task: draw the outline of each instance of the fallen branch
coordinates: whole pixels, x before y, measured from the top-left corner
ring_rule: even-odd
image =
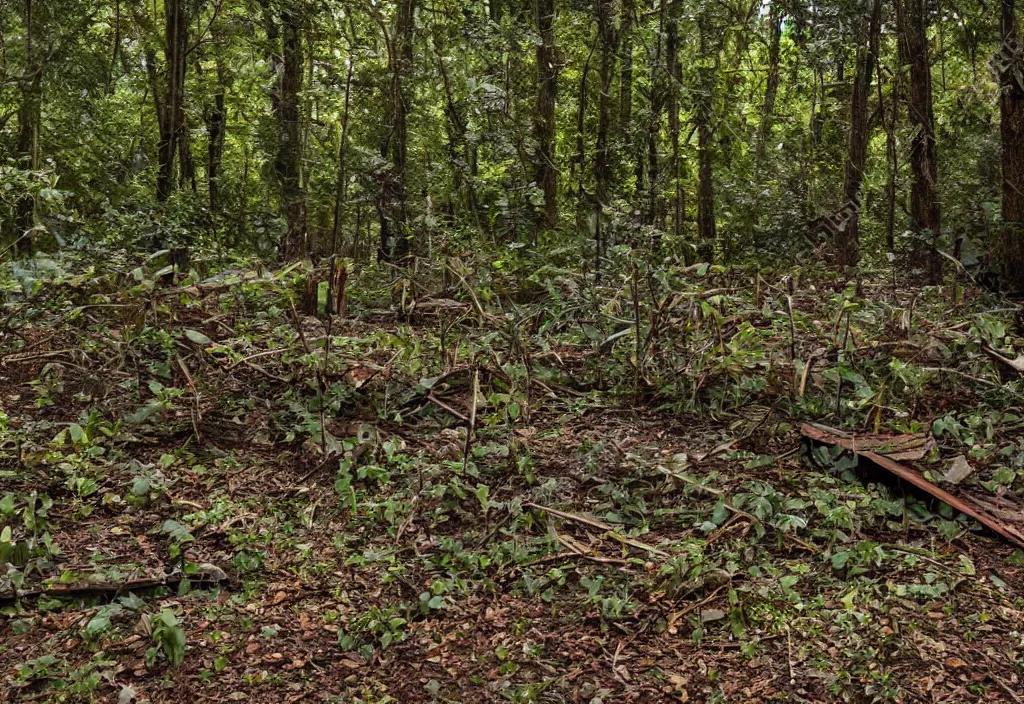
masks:
[[[106,597],[114,599],[123,594],[131,592],[147,591],[160,588],[176,589],[187,578],[191,583],[218,584],[228,581],[228,576],[222,569],[211,564],[205,563],[200,565],[198,571],[192,575],[185,575],[178,573],[157,577],[133,579],[118,583],[90,582],[74,585],[58,585],[0,595],[0,603],[8,603],[26,599],[36,599],[40,597],[49,597],[61,599],[75,599],[91,597]]]
[[[539,510],[562,519],[574,522],[604,531],[608,536],[625,544],[658,556],[668,558],[670,554],[657,548],[618,533],[613,527],[596,519],[566,512],[531,502],[524,502],[523,507]]]
[[[1024,548],[1024,532],[1016,526],[999,520],[989,512],[981,501],[970,495],[961,498],[937,486],[929,481],[917,470],[899,463],[884,455],[862,449],[865,443],[856,437],[844,437],[838,433],[808,424],[803,424],[800,429],[801,434],[806,437],[826,444],[838,446],[866,459],[952,507],[978,521],[1018,547]]]

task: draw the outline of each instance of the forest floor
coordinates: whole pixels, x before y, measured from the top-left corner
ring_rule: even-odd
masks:
[[[1024,552],[939,503],[887,479],[880,470],[802,442],[799,421],[874,432],[932,433],[938,444],[917,466],[939,475],[958,454],[970,460],[976,484],[1011,500],[1024,482],[1020,379],[986,349],[1014,359],[1013,306],[977,291],[866,289],[863,298],[832,282],[768,283],[688,272],[661,298],[655,286],[586,292],[566,274],[541,297],[516,305],[481,286],[426,293],[412,280],[353,285],[347,317],[326,321],[294,312],[289,300],[298,268],[272,274],[239,268],[218,278],[160,287],[146,268],[96,271],[88,261],[68,260],[6,269],[0,279],[9,301],[0,338],[0,529],[0,566],[0,688],[11,702],[756,702],[1018,702],[1024,699]]]

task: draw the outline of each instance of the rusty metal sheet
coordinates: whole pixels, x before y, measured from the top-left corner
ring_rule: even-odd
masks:
[[[818,425],[802,424],[800,430],[803,436],[823,443],[842,447],[864,458],[978,521],[1018,547],[1024,548],[1024,506],[993,496],[984,499],[963,488],[957,488],[955,494],[945,490],[928,481],[918,469],[896,462],[892,457],[872,450],[879,446],[872,441],[866,442],[862,437]],[[878,440],[878,436],[864,436]]]

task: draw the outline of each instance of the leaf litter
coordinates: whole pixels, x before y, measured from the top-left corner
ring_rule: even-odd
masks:
[[[0,675],[12,701],[317,701],[1018,701],[1024,554],[955,513],[888,484],[854,477],[848,454],[800,446],[800,421],[827,423],[827,440],[894,463],[918,463],[921,482],[958,454],[969,458],[976,475],[960,481],[990,485],[988,512],[1004,522],[1015,512],[1020,422],[1012,412],[1019,381],[1004,381],[985,346],[1008,343],[991,338],[992,316],[976,308],[942,320],[920,301],[916,337],[870,337],[902,314],[882,292],[869,292],[850,316],[851,293],[799,290],[758,305],[730,280],[682,280],[671,305],[644,304],[651,317],[641,357],[613,311],[576,323],[557,306],[525,308],[504,328],[499,315],[447,293],[395,312],[354,286],[349,318],[325,322],[290,313],[293,269],[165,290],[121,290],[55,273],[39,291],[16,296],[1,357],[0,508],[10,550],[0,592]],[[839,347],[841,325],[852,325],[856,347]],[[710,305],[702,290],[723,290]]]

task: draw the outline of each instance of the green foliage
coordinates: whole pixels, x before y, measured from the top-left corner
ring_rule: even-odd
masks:
[[[161,652],[171,666],[176,667],[182,664],[185,652],[186,636],[179,619],[173,611],[165,608],[149,618],[149,625],[154,646],[146,650],[146,664],[152,668]]]

